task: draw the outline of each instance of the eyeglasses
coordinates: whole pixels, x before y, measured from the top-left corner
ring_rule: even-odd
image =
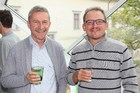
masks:
[[[106,23],[106,21],[101,19],[96,19],[98,20],[89,20],[85,21],[85,24],[89,25],[93,25],[95,23],[98,25],[103,25],[101,24]]]

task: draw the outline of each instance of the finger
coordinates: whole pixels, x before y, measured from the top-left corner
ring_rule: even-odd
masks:
[[[41,84],[41,81],[35,81],[37,82],[32,82],[32,84]]]
[[[92,72],[87,70],[81,70],[80,72],[79,70],[78,76],[78,80],[83,81],[91,80],[92,76]]]
[[[29,72],[27,75],[27,79],[29,83],[35,84],[40,82],[41,79],[39,75],[35,73]]]

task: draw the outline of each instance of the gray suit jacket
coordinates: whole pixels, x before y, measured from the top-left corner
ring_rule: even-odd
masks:
[[[32,45],[30,44],[29,37],[15,45],[9,52],[8,58],[4,66],[4,69],[3,69],[1,81],[3,86],[6,88],[12,89],[14,92],[15,93],[30,93],[31,86],[27,80],[26,77],[27,72],[31,71],[32,59]],[[66,87],[66,81],[65,77],[66,71],[66,66],[64,54],[63,52],[64,52],[63,48],[56,42],[48,38],[47,37],[46,47],[50,57],[53,63],[56,77],[57,85],[57,93],[65,93]]]

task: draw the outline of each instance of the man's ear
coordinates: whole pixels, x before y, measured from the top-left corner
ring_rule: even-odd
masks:
[[[0,23],[0,27],[2,27],[3,26],[1,22]]]
[[[106,20],[106,31],[108,28],[108,22]]]
[[[27,23],[28,28],[30,28],[30,24],[28,20]]]
[[[85,28],[85,24],[82,24],[83,31],[85,31],[86,27]]]

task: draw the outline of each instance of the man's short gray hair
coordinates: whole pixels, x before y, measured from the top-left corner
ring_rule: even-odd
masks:
[[[50,16],[48,11],[45,7],[39,6],[34,6],[29,12],[28,17],[28,21],[30,19],[33,13],[38,12],[46,12],[48,14],[49,18],[50,21]]]

